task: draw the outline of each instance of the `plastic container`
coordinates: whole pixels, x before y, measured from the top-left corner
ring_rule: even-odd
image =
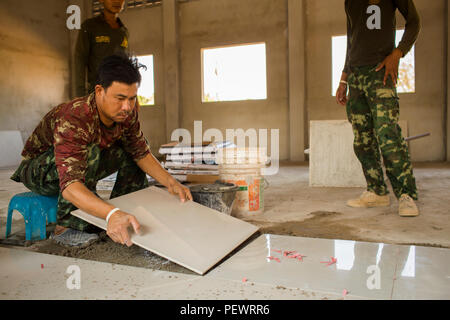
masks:
[[[203,184],[191,186],[190,189],[194,201],[198,203],[206,206],[212,209],[219,211],[228,215],[231,214],[236,195],[236,193],[239,189],[239,187],[231,183],[225,183],[217,180],[214,184]]]
[[[237,148],[234,150],[226,149],[226,152],[220,155],[221,158],[218,159],[220,180],[224,182],[231,183],[239,186],[239,190],[236,194],[236,199],[232,211],[232,215],[236,217],[247,217],[264,211],[264,190],[268,184],[261,174],[261,168],[265,167],[266,158],[264,149],[254,148]]]

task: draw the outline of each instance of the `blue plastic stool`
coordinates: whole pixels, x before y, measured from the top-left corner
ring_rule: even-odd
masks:
[[[26,234],[26,240],[41,240],[46,239],[46,229],[47,221],[50,223],[56,223],[57,221],[56,215],[57,209],[58,196],[44,196],[31,192],[26,192],[24,193],[16,194],[10,201],[8,208],[7,224],[6,229],[6,238],[10,234],[13,210],[17,210],[24,217]]]

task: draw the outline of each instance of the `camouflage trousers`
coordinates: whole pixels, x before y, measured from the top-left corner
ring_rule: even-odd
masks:
[[[388,190],[384,180],[380,154],[380,150],[386,170],[386,174],[390,181],[396,197],[398,198],[403,194],[408,194],[412,199],[418,200],[416,185],[407,145],[401,134],[401,129],[398,124],[399,116],[399,105],[397,91],[390,77],[384,86],[383,81],[385,70],[375,71],[376,66],[354,67],[348,77],[349,95],[346,107],[348,119],[352,125],[354,136],[354,151],[362,166],[367,185],[367,190],[380,195],[388,194]]]
[[[85,186],[95,194],[98,181],[118,171],[117,178],[110,196],[110,199],[148,187],[149,185],[145,172],[142,171],[128,153],[117,143],[108,149],[100,150],[99,145],[93,145],[88,147],[88,164],[85,176]],[[36,158],[22,161],[19,167],[12,176],[11,179],[18,182],[22,182],[27,188],[36,193],[47,196],[58,196],[57,224],[82,231],[93,232],[99,231],[99,229],[85,221],[71,215],[70,212],[77,209],[72,203],[64,199],[61,194],[59,184],[59,178],[55,163],[55,157],[53,147]]]

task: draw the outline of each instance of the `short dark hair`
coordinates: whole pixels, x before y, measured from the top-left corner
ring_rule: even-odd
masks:
[[[114,54],[103,59],[100,64],[97,71],[97,78],[96,83],[102,86],[106,90],[114,81],[128,84],[129,85],[136,83],[140,84],[141,80],[141,76],[139,70],[141,68],[146,68],[146,66],[139,63],[136,57],[129,56],[124,54]]]

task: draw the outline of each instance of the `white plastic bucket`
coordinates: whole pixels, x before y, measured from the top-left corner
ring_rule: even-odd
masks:
[[[267,186],[266,181],[261,174],[261,170],[265,165],[266,160],[259,157],[260,152],[246,149],[244,153],[236,153],[230,157],[226,156],[219,163],[219,172],[220,180],[228,183],[232,183],[240,187],[236,193],[236,197],[231,214],[236,217],[245,217],[264,212],[264,188]]]

